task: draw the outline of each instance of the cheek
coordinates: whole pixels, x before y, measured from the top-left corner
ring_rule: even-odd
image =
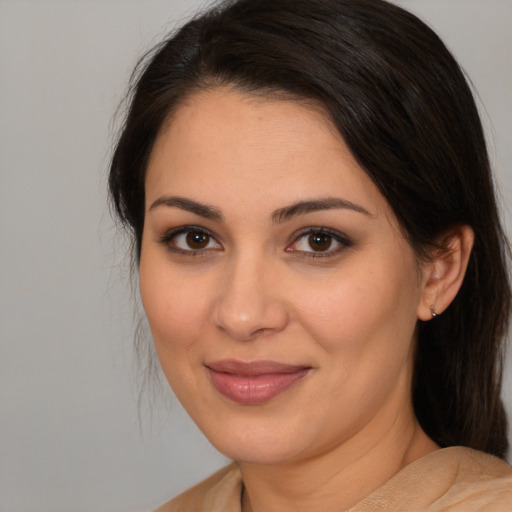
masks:
[[[142,301],[149,324],[156,352],[163,372],[171,388],[183,404],[201,402],[205,399],[193,391],[197,388],[197,379],[192,369],[202,362],[201,343],[198,343],[208,317],[208,297],[200,282],[194,284],[189,278],[184,278],[180,272],[169,272],[169,265],[159,265],[156,258],[141,258],[140,273],[140,288]]]
[[[158,354],[164,352],[172,352],[176,355],[190,345],[198,338],[208,316],[208,297],[207,293],[208,285],[202,280],[196,280],[185,277],[182,273],[170,271],[169,265],[150,255],[146,257],[143,252],[140,267],[140,288],[142,301]]]
[[[395,354],[408,351],[413,335],[416,322],[416,307],[420,294],[414,263],[396,270],[392,264],[364,262],[359,261],[357,265],[351,266],[323,281],[309,284],[306,294],[299,289],[293,290],[297,317],[327,353],[341,353],[346,357],[343,362],[353,361],[370,351],[375,355]],[[374,356],[368,360],[375,360]]]

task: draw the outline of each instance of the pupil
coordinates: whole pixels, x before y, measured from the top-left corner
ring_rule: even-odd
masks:
[[[329,249],[332,240],[330,235],[320,234],[314,234],[309,236],[309,243],[312,249],[316,251],[324,251]]]
[[[186,237],[186,241],[189,246],[194,249],[201,249],[207,246],[209,241],[209,236],[199,232],[189,232]]]

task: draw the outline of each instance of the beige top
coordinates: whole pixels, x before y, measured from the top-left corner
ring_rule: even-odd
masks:
[[[485,453],[462,447],[451,447],[435,451],[415,461],[401,470],[385,484],[347,512],[439,512],[443,511],[456,512],[503,512],[512,511],[512,468],[504,461]],[[242,476],[236,464],[232,463],[160,507],[155,512],[241,512]]]

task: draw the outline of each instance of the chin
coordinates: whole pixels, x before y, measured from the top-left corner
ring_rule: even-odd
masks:
[[[213,446],[230,459],[240,462],[268,465],[285,463],[295,459],[306,449],[307,445],[311,445],[298,428],[286,429],[283,424],[280,425],[267,421],[258,426],[255,421],[249,421],[248,424],[228,425],[216,429],[212,434],[206,430],[203,431]]]
[[[263,446],[259,443],[249,444],[234,446],[216,446],[217,449],[227,457],[238,462],[243,463],[263,465],[278,465],[290,462],[296,458],[297,454],[294,450],[288,450],[278,446],[279,441],[275,441],[272,446],[264,445]]]

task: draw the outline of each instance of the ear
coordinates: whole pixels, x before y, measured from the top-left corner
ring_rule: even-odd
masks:
[[[435,314],[441,314],[450,304],[457,294],[463,282],[474,241],[474,233],[471,227],[466,225],[458,225],[452,227],[438,239],[438,244],[443,249],[436,249],[432,255],[432,259],[422,266],[423,290],[417,313],[419,320],[429,321]]]

